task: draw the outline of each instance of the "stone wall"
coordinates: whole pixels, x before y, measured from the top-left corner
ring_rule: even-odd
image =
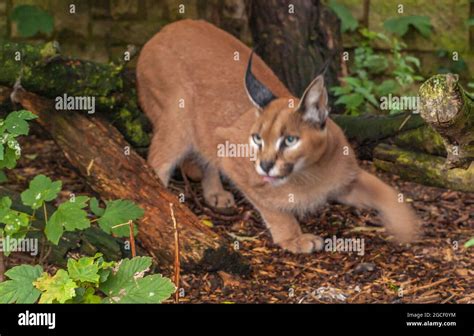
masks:
[[[169,23],[183,18],[204,19],[213,23],[232,33],[245,42],[250,43],[251,37],[247,27],[247,20],[243,1],[237,0],[135,0],[78,0],[74,1],[62,0],[0,0],[0,38],[21,40],[8,14],[15,7],[22,4],[32,4],[42,7],[54,16],[54,31],[51,36],[41,36],[34,40],[58,40],[63,53],[67,55],[104,62],[121,57],[129,44],[141,46],[165,25]],[[75,14],[70,13],[70,4],[75,4]]]
[[[129,44],[140,46],[144,43],[165,25],[181,18],[205,19],[223,28],[247,43],[251,43],[251,35],[248,29],[244,0],[0,0],[0,38],[20,39],[7,13],[20,4],[34,4],[48,10],[54,17],[54,31],[52,35],[36,38],[36,40],[59,40],[63,54],[99,61],[110,61],[121,57]],[[415,53],[422,59],[425,72],[433,72],[442,60],[435,55],[436,50],[444,49],[451,53],[455,51],[467,62],[472,74],[474,70],[473,46],[469,46],[469,30],[466,24],[470,14],[470,0],[439,0],[435,1],[423,0],[375,0],[370,2],[370,8],[368,21],[370,29],[382,31],[384,20],[397,15],[397,5],[404,4],[404,15],[428,15],[434,27],[434,33],[427,39],[413,33],[405,39],[411,51]],[[347,6],[358,20],[363,21],[362,0],[337,0]],[[344,43],[347,48],[355,46],[350,34],[344,36]],[[70,14],[69,9],[70,4],[76,4],[76,14]],[[184,13],[180,13],[180,5],[184,5]],[[474,34],[474,26],[471,30],[471,38]]]

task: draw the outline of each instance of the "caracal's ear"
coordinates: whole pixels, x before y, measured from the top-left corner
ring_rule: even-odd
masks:
[[[245,85],[246,91],[250,100],[252,104],[256,106],[259,113],[267,105],[276,98],[271,91],[254,76],[251,70],[252,66],[252,60],[254,52],[252,51],[249,59],[245,76]]]
[[[310,122],[310,123],[319,125],[322,128],[324,128],[329,112],[328,107],[328,94],[324,83],[324,79],[323,75],[318,75],[306,89],[301,98],[299,104],[297,108],[298,112],[302,114],[304,120]]]

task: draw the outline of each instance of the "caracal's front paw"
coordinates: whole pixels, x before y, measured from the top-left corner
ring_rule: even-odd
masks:
[[[218,208],[230,208],[234,206],[235,205],[235,201],[233,196],[232,193],[231,193],[227,191],[223,190],[221,191],[213,192],[209,192],[204,194],[204,197],[207,203],[208,204],[213,207]]]
[[[278,244],[283,248],[293,253],[311,253],[317,251],[321,251],[324,246],[324,241],[321,237],[311,234],[306,233],[301,235],[296,238],[284,241]]]

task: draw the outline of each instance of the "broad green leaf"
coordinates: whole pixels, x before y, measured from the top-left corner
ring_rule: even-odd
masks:
[[[134,282],[133,285],[127,287],[116,296],[109,297],[104,300],[104,302],[117,303],[161,303],[162,301],[167,299],[175,292],[176,288],[170,279],[164,277],[160,274],[153,274],[139,279]]]
[[[99,271],[99,267],[94,257],[83,257],[78,260],[70,259],[68,260],[67,267],[69,275],[73,280],[83,282],[88,282],[98,284],[100,277],[98,273]]]
[[[408,32],[410,26],[413,26],[422,36],[426,38],[430,35],[432,30],[432,26],[430,22],[430,18],[427,16],[422,16],[414,15],[412,16],[404,16],[392,18],[389,19],[384,22],[384,26],[387,31],[394,33],[402,37]]]
[[[28,265],[19,265],[21,266],[16,266],[6,272],[5,275],[10,279],[0,283],[0,303],[35,303],[38,299],[41,293],[40,291],[33,286],[33,282],[40,277],[43,271],[42,267],[38,265],[34,266]]]
[[[26,120],[31,120],[37,118],[36,115],[26,110],[12,112],[6,117],[5,121],[5,125],[8,132],[14,135],[27,135],[29,131],[29,126]]]
[[[347,108],[352,109],[359,107],[363,102],[364,98],[361,94],[353,93],[354,94],[350,94],[342,96],[341,96],[336,100],[335,104],[344,104]]]
[[[122,225],[118,227],[113,227],[121,224],[125,224],[131,220],[135,220],[143,216],[144,212],[141,208],[131,201],[127,200],[115,200],[113,201],[106,202],[106,208],[103,214],[98,220],[99,225],[104,231],[108,233],[112,233],[117,236],[122,237],[128,237],[130,234],[130,229],[128,225]],[[135,227],[134,232],[136,233],[137,231]]]
[[[136,257],[132,259],[123,259],[120,264],[116,266],[114,272],[110,274],[105,282],[101,284],[99,288],[108,296],[117,296],[121,290],[129,286],[133,285],[135,278],[142,277],[145,272],[149,269],[152,263],[151,258],[147,257]]]
[[[75,290],[78,286],[69,276],[65,270],[60,269],[54,276],[52,276],[45,272],[34,282],[34,286],[42,292],[40,298],[39,303],[64,303],[71,299],[75,296]]]
[[[107,280],[98,287],[108,296],[103,302],[118,303],[159,303],[168,298],[175,290],[174,284],[168,279],[163,277],[159,274],[151,275],[144,277],[144,273],[148,270],[151,265],[151,258],[147,257],[136,257],[131,260],[127,259],[122,260],[118,266],[118,270],[110,274]]]
[[[45,233],[49,241],[56,245],[57,245],[64,231],[82,230],[90,227],[90,221],[87,216],[87,212],[83,210],[87,205],[88,197],[84,196],[77,196],[74,201],[70,200],[60,204],[46,224],[45,229]]]
[[[95,215],[99,217],[102,216],[105,210],[99,206],[99,202],[96,197],[92,197],[90,200],[90,208],[91,210],[94,214]]]
[[[341,4],[334,0],[331,0],[328,5],[336,14],[341,21],[341,31],[344,32],[349,31],[353,31],[358,27],[358,23],[357,21],[347,7],[342,4]]]
[[[19,5],[13,9],[11,16],[12,21],[16,22],[18,31],[22,37],[32,37],[38,33],[42,33],[49,34],[53,31],[54,25],[54,19],[49,13],[38,7],[33,5]]]
[[[60,191],[62,186],[62,181],[57,181],[53,182],[49,177],[42,175],[37,175],[30,183],[28,189],[24,191],[21,195],[22,202],[26,205],[31,207],[32,209],[36,209],[40,208],[43,204],[45,202],[51,201],[55,199]]]

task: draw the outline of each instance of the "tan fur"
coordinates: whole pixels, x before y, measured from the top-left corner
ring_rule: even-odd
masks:
[[[389,186],[359,168],[353,152],[340,128],[328,117],[326,126],[321,129],[304,121],[294,106],[298,106],[300,99],[294,98],[264,62],[255,56],[252,72],[278,97],[256,115],[257,109],[252,105],[245,90],[243,80],[250,49],[230,35],[203,21],[184,20],[167,26],[145,45],[138,60],[137,79],[140,104],[155,128],[148,160],[166,186],[173,169],[192,155],[195,163],[184,163],[190,169],[199,172],[198,165],[202,168],[202,181],[205,199],[213,206],[224,207],[233,205],[233,196],[223,189],[218,172],[228,177],[259,211],[270,231],[275,243],[292,252],[308,253],[322,248],[322,239],[311,234],[303,234],[295,216],[306,214],[325,204],[330,199],[357,206],[374,208],[380,211],[387,227],[401,242],[414,238],[416,230],[416,217],[407,205],[397,202],[397,193]],[[250,135],[259,132],[265,144],[254,162],[247,157],[217,157],[217,146],[224,143],[248,144]],[[265,182],[256,170],[261,160],[275,159],[275,169],[287,177],[282,184]],[[300,136],[300,144],[295,150],[279,152],[273,145],[283,132]],[[180,99],[184,99],[185,108],[179,108]],[[235,52],[239,53],[240,60],[234,60]]]

